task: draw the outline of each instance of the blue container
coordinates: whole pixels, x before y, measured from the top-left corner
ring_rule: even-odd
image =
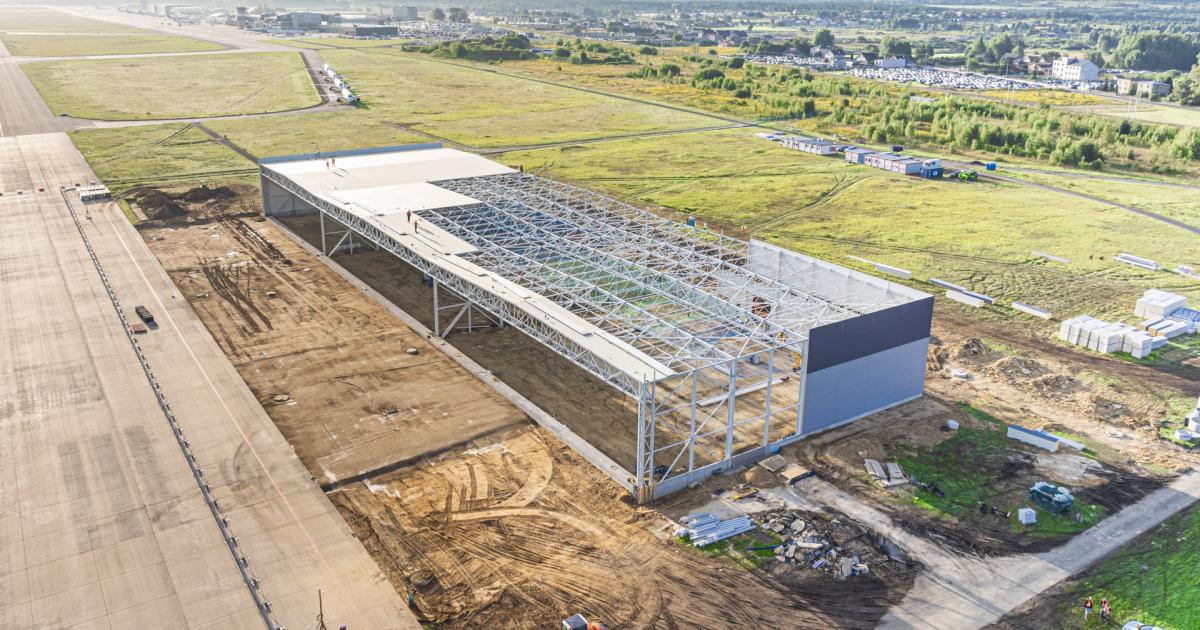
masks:
[[[995,162],[988,162],[986,165],[986,170],[990,171],[994,171],[998,168],[997,167]]]
[[[695,228],[697,224],[696,219],[694,216],[690,216],[688,217],[687,218],[686,223],[689,227],[694,228]]]

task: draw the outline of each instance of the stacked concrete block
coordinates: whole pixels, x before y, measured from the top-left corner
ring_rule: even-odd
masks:
[[[1176,311],[1186,307],[1187,303],[1186,297],[1156,289],[1148,289],[1137,302],[1135,308],[1135,315],[1139,317],[1160,319],[1168,317]]]
[[[1060,327],[1059,338],[1069,343],[1087,348],[1094,351],[1103,353],[1126,352],[1137,358],[1142,358],[1148,355],[1156,348],[1155,339],[1149,332],[1123,323],[1112,323],[1082,315],[1063,321]]]

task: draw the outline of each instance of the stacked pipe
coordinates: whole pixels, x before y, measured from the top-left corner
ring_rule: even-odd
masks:
[[[740,534],[753,530],[755,526],[752,520],[746,515],[724,520],[706,512],[685,516],[681,521],[686,527],[686,533],[691,543],[697,547],[703,547]]]

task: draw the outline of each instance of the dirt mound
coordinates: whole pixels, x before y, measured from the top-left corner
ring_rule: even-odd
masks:
[[[158,189],[152,188],[142,188],[134,190],[131,196],[147,217],[153,220],[179,218],[187,215],[187,210],[170,195]]]
[[[1035,360],[1016,357],[1005,357],[988,365],[984,370],[989,374],[1013,382],[1036,379],[1050,372],[1047,368]]]
[[[239,197],[239,192],[228,186],[222,186],[213,188],[203,186],[192,188],[177,196],[178,199],[189,203],[204,203],[212,201],[226,201]]]
[[[188,222],[215,218],[220,215],[254,213],[258,212],[257,192],[253,187],[240,184],[213,187],[203,186],[194,187],[181,192],[148,187],[133,189],[129,194],[130,199],[140,207],[148,220],[166,220],[186,218]]]
[[[938,371],[942,370],[947,360],[947,353],[944,347],[941,346],[940,343],[936,344],[931,341],[927,354],[927,364],[926,369],[929,371]]]
[[[1000,354],[989,348],[978,338],[971,337],[950,351],[950,356],[953,361],[958,362],[964,362],[984,363],[995,360]]]

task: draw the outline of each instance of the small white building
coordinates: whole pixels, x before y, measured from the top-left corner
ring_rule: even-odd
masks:
[[[876,67],[887,69],[902,69],[907,67],[907,60],[902,57],[893,56],[891,57],[876,59],[874,63]]]
[[[850,163],[857,164],[864,164],[865,158],[869,155],[876,153],[874,150],[860,147],[852,147],[846,149],[844,152],[845,160]]]
[[[872,153],[864,157],[863,164],[895,173],[914,175],[920,173],[923,161],[919,158],[891,153]]]
[[[796,150],[812,153],[818,155],[834,155],[838,145],[828,140],[798,136],[789,136],[784,138],[780,141],[782,146]]]
[[[1053,61],[1052,72],[1052,78],[1069,81],[1095,81],[1098,77],[1100,68],[1090,60],[1072,57],[1063,57]]]

